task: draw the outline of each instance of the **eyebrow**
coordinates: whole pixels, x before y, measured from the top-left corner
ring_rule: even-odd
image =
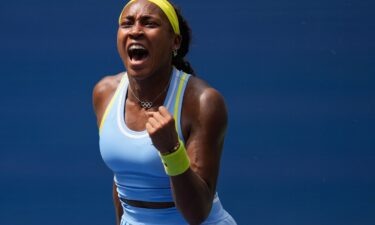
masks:
[[[141,20],[146,20],[153,19],[160,20],[160,18],[150,15],[142,15],[140,19]],[[130,15],[128,15],[123,19],[122,20],[126,19],[127,20],[133,20],[134,18],[134,16]]]

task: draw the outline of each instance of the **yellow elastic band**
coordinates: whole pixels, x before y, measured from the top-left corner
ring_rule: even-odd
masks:
[[[157,5],[165,14],[170,22],[175,34],[180,35],[180,31],[178,18],[175,10],[173,6],[166,0],[147,0]],[[119,24],[121,24],[121,19],[124,9],[131,3],[135,2],[137,0],[130,0],[125,6],[122,11],[119,17]]]
[[[176,130],[178,130],[178,114],[179,106],[181,98],[182,90],[185,80],[187,76],[186,72],[185,74],[184,72],[180,80],[176,96],[176,99],[174,107],[174,115]]]
[[[177,151],[174,152],[166,155],[159,154],[160,157],[164,166],[165,172],[170,176],[176,176],[181,174],[185,172],[190,166],[190,161],[187,154],[185,147],[182,141],[178,140],[180,145]]]

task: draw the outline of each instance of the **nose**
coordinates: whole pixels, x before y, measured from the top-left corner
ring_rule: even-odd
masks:
[[[132,27],[129,34],[131,38],[136,39],[137,39],[141,38],[144,34],[143,28],[142,27],[139,23],[135,23]]]

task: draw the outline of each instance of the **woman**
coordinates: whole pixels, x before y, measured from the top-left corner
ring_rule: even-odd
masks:
[[[124,8],[120,16],[117,40],[118,52],[128,72],[104,78],[95,87],[93,93],[94,107],[100,131],[100,148],[103,159],[114,172],[114,198],[118,224],[236,224],[232,217],[223,209],[216,193],[216,186],[227,120],[227,115],[224,101],[221,95],[202,80],[188,74],[194,71],[183,59],[188,52],[190,40],[190,29],[182,17],[167,0],[132,0]]]

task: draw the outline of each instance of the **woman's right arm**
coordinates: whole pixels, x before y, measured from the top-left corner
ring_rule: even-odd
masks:
[[[118,196],[116,184],[114,182],[113,185],[113,200],[115,208],[116,216],[116,224],[119,225],[120,225],[122,214],[123,216],[123,210]]]
[[[97,124],[99,128],[100,126],[103,115],[118,85],[120,80],[120,76],[107,76],[97,83],[93,91],[93,105],[94,109],[97,119]],[[120,225],[121,219],[123,212],[118,196],[115,183],[113,185],[113,199],[115,208],[116,218],[116,225]]]

